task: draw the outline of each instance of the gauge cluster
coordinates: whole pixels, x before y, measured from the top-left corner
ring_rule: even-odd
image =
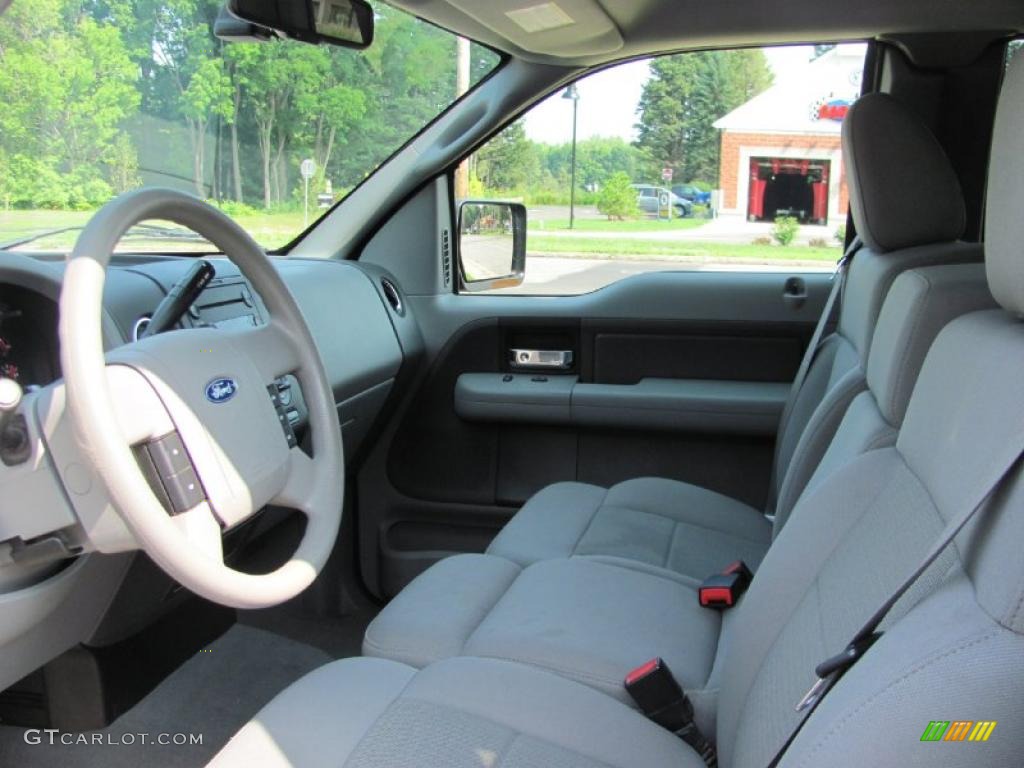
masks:
[[[33,291],[18,286],[0,283],[0,376],[16,380],[22,387],[45,386],[59,377],[59,366],[57,342],[57,308],[53,301]]]

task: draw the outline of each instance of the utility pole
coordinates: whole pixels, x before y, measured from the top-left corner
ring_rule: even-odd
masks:
[[[569,229],[574,229],[574,212],[576,181],[576,154],[577,132],[577,113],[579,97],[579,93],[575,83],[567,87],[561,98],[572,100],[573,104],[572,139],[571,150],[571,176],[570,199],[570,210]]]
[[[460,97],[469,90],[470,80],[470,66],[471,62],[470,49],[470,41],[462,37],[457,37],[457,47],[456,98]],[[454,195],[457,200],[466,199],[469,195],[469,164],[470,160],[467,156],[455,169],[455,186]]]

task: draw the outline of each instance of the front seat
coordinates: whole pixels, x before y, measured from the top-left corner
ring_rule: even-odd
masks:
[[[1024,220],[1018,213],[1024,190],[1024,56],[1011,65],[998,109],[989,178],[986,265],[990,289],[1002,308],[965,314],[944,328],[928,353],[895,445],[867,453],[834,473],[802,500],[764,561],[743,604],[730,613],[737,628],[724,652],[722,687],[715,731],[722,768],[765,768],[801,717],[792,706],[815,680],[814,663],[835,653],[917,565],[948,523],[983,499],[982,510],[894,607],[881,627],[884,633],[816,709],[790,745],[779,766],[999,766],[1019,764],[1024,741],[1024,561],[1018,551],[1024,536],[1024,475],[1020,460],[1024,439]],[[396,662],[357,658],[322,667],[287,689],[246,725],[212,762],[217,766],[345,766],[349,768],[424,766],[525,766],[697,768],[704,764],[687,746],[619,702],[572,681],[508,661],[455,657],[418,671]],[[992,721],[998,725],[986,743],[925,743],[921,737],[934,720]]]
[[[864,386],[864,374],[879,313],[893,281],[903,271],[920,266],[981,261],[980,247],[960,241],[966,222],[965,205],[957,175],[934,135],[911,109],[888,94],[874,93],[857,100],[843,121],[842,140],[853,218],[864,245],[854,256],[846,278],[836,330],[818,347],[802,385],[792,391],[789,418],[779,428],[768,507],[764,511],[697,485],[660,478],[631,479],[609,488],[575,482],[556,483],[535,494],[495,538],[486,551],[524,566],[540,560],[577,555],[613,556],[668,569],[699,580],[739,557],[755,570],[815,471],[849,403]]]

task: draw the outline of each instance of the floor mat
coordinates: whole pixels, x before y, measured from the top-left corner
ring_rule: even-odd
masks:
[[[325,652],[334,658],[343,658],[361,655],[363,637],[367,626],[380,610],[374,606],[352,611],[344,616],[311,617],[296,610],[289,610],[286,605],[273,608],[254,611],[238,611],[238,620],[240,624],[256,627],[311,645]]]
[[[237,624],[205,650],[182,665],[145,698],[105,730],[83,734],[67,733],[63,738],[76,740],[71,744],[49,744],[47,734],[40,732],[41,744],[27,744],[24,729],[0,725],[0,766],[35,768],[189,768],[204,765],[266,702],[297,678],[331,659],[323,650],[255,627]],[[201,735],[201,744],[154,744],[160,734]],[[148,734],[148,743],[142,743],[139,734]],[[83,743],[99,738],[101,743]]]

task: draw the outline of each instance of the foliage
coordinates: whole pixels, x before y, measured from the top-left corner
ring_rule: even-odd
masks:
[[[771,231],[771,236],[774,241],[783,246],[789,246],[794,240],[799,230],[799,222],[795,217],[787,216],[781,216],[775,219]]]
[[[841,224],[835,231],[833,235],[834,239],[841,245],[844,245],[846,241],[846,224]]]
[[[813,248],[825,248],[830,247],[830,243],[828,239],[823,237],[813,237],[808,240],[808,245]]]
[[[489,141],[476,153],[473,164],[475,174],[485,189],[498,190],[514,190],[523,189],[529,181],[539,175],[540,163],[535,144],[527,139],[522,121],[517,121],[507,127]]]
[[[651,62],[651,78],[645,84],[637,110],[639,116],[637,147],[643,152],[648,176],[654,176],[661,168],[672,167],[677,183],[692,180],[717,180],[719,173],[719,133],[712,123],[768,87],[772,81],[771,71],[761,50],[739,50],[707,51],[660,57]]]
[[[85,16],[59,12],[60,4],[54,0],[32,0],[14,5],[0,28],[0,95],[0,152],[5,159],[0,169],[0,197],[17,206],[89,207],[107,201],[113,189],[105,179],[104,167],[107,162],[122,171],[116,177],[123,180],[132,163],[129,152],[115,141],[121,121],[139,107],[138,72],[128,54],[118,29]]]
[[[15,0],[0,24],[0,193],[0,203],[16,207],[93,208],[117,193],[144,183],[190,188],[205,198],[233,200],[270,209],[294,205],[295,192],[302,187],[298,164],[308,156],[318,164],[312,188],[322,192],[329,180],[335,190],[356,185],[455,98],[455,36],[384,5],[376,6],[376,40],[366,52],[277,41],[264,44],[225,43],[214,38],[211,28],[224,0]],[[471,81],[476,82],[496,65],[496,55],[484,48],[471,45]]]
[[[630,175],[620,170],[608,178],[600,191],[597,201],[597,210],[609,218],[621,220],[636,214],[638,209],[636,190],[630,186],[631,182]]]

